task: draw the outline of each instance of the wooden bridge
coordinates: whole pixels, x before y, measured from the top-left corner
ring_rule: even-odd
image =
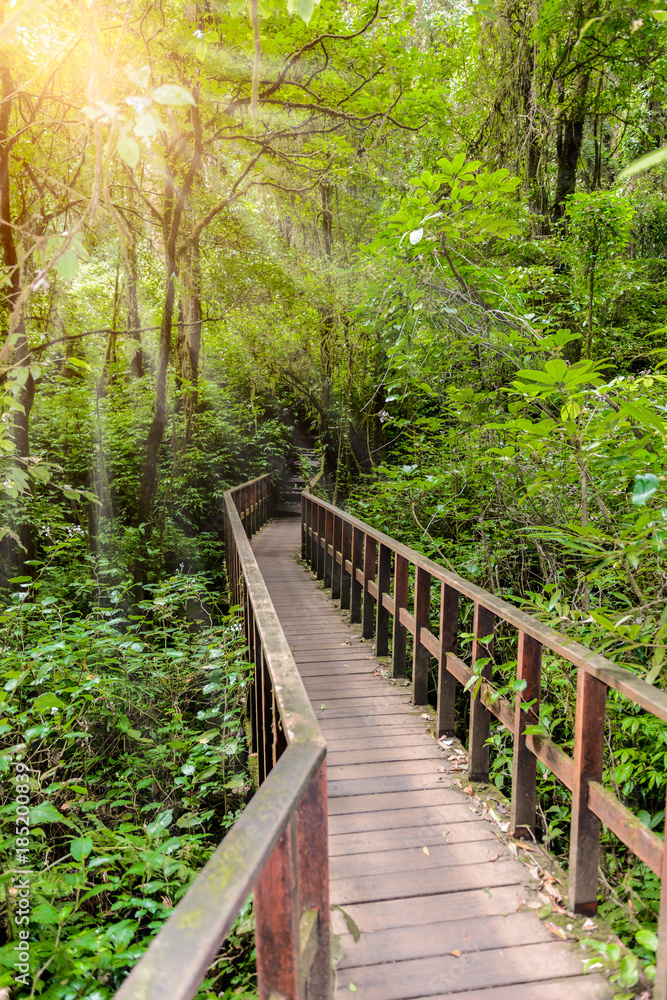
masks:
[[[667,722],[667,696],[637,677],[306,491],[300,518],[271,521],[270,476],[265,476],[225,494],[227,567],[234,599],[242,608],[250,658],[256,669],[249,710],[260,784],[255,796],[116,996],[121,1000],[186,1000],[194,995],[249,893],[254,892],[259,1000],[327,1000],[355,994],[364,1000],[435,1000],[462,995],[467,1000],[581,1000],[610,997],[619,990],[596,973],[583,974],[583,964],[592,954],[558,938],[536,912],[546,898],[558,900],[560,887],[534,858],[536,761],[544,763],[572,793],[571,858],[563,906],[578,914],[595,914],[601,822],[662,878],[667,856],[663,842],[602,785],[606,697],[610,687]],[[538,728],[543,648],[571,663],[577,670],[575,749],[571,758]],[[477,783],[488,780],[490,717],[495,716],[514,736],[514,762],[510,810],[491,802]],[[667,881],[664,877],[654,999],[667,1000]],[[453,738],[456,683],[471,688],[467,754]],[[516,694],[512,702],[501,696],[492,682],[515,660]],[[466,611],[472,614],[470,662],[458,656],[457,643]],[[341,946],[332,976],[330,918]],[[437,742],[427,727],[433,714],[422,707],[434,701]],[[412,680],[405,681],[407,645],[412,644]],[[437,664],[437,691],[429,691],[430,661]]]

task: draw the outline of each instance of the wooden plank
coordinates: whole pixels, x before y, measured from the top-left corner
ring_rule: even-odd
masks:
[[[334,751],[329,756],[330,765],[334,766],[338,764],[402,760],[406,759],[431,758],[442,760],[442,751],[434,744],[433,748],[427,747],[412,747],[351,751]]]
[[[331,703],[329,707],[327,719],[346,718],[377,718],[376,713],[369,713],[368,707],[361,707],[357,705],[353,701],[349,703],[343,702],[335,707]],[[410,706],[405,703],[398,700],[388,700],[386,704],[381,705],[378,710],[381,711],[383,717],[394,715],[403,718],[410,717]],[[318,710],[316,713],[318,721],[322,718]],[[411,717],[418,717],[416,713]]]
[[[332,882],[332,899],[341,906],[352,903],[404,898],[417,896],[426,897],[432,894],[503,885],[519,885],[516,861],[501,861],[478,864],[472,867],[461,866],[444,869],[430,869],[424,872],[402,871],[335,880],[335,889]],[[530,878],[527,868],[525,878]]]
[[[506,861],[509,857],[498,842],[486,840],[478,842],[460,842],[456,844],[445,843],[429,845],[425,845],[387,851],[338,856],[330,860],[330,877],[332,881],[351,877],[408,871],[418,872],[436,868],[447,868],[495,862],[499,855],[504,855]],[[428,855],[424,850],[424,846],[429,850]]]
[[[524,886],[508,885],[428,896],[427,902],[419,897],[350,905],[347,911],[365,933],[396,927],[423,927],[434,922],[446,922],[513,913],[529,899],[530,893]],[[332,923],[336,933],[345,932],[345,926],[340,915],[334,912]]]
[[[532,982],[499,987],[486,988],[479,990],[464,991],[461,995],[465,1000],[536,1000],[536,992],[541,1000],[607,1000],[610,996],[608,981],[602,977],[594,974],[588,974],[579,976],[540,981],[538,990]],[[428,1000],[448,1000],[453,994],[449,992],[428,997]],[[412,1000],[427,1000],[423,995]],[[336,993],[336,998],[341,994]]]
[[[447,780],[446,774],[411,774],[387,775],[375,778],[369,778],[330,780],[329,785],[329,798],[344,796],[357,796],[385,792],[397,792],[429,789],[438,787],[442,787],[443,780]]]
[[[361,811],[365,814],[387,810],[400,810],[418,807],[459,805],[469,808],[460,792],[456,789],[444,785],[438,788],[415,790],[400,792],[390,792],[359,796],[339,797],[329,803],[329,813],[330,817],[338,816],[350,813],[357,814]]]
[[[471,817],[465,821],[385,830],[362,831],[358,833],[330,834],[329,841],[329,856],[364,854],[388,852],[391,856],[397,850],[417,847],[422,851],[424,846],[447,844],[480,842],[484,839],[495,844],[498,839],[489,823]]]
[[[329,831],[331,835],[408,827],[423,825],[446,824],[456,822],[465,822],[479,817],[474,814],[468,806],[458,804],[443,806],[418,807],[386,811],[377,811],[366,814],[349,814],[330,817]]]
[[[516,948],[492,949],[464,954],[460,958],[449,955],[423,958],[366,967],[347,967],[344,976],[339,976],[336,996],[349,996],[349,982],[353,984],[364,1000],[407,1000],[416,996],[431,997],[438,994],[464,993],[471,990],[522,983],[536,983],[553,978],[554,972],[570,977],[580,974],[582,970],[582,957],[558,943],[544,942]]]
[[[349,738],[345,736],[337,739],[330,735],[327,741],[328,750],[330,753],[344,751],[362,749],[379,749],[390,747],[437,746],[432,738],[421,733],[401,735],[383,735]]]
[[[472,918],[467,920],[435,922],[422,927],[417,935],[411,926],[369,932],[363,929],[360,942],[356,945],[349,933],[343,936],[343,956],[337,965],[338,970],[361,964],[368,966],[385,962],[390,957],[395,962],[431,956],[446,955],[457,949],[464,953],[520,946],[553,940],[541,922],[535,919],[534,914],[526,911],[492,916],[483,920]]]
[[[328,765],[328,772],[330,780],[336,780],[346,778],[354,779],[367,777],[376,778],[388,775],[415,774],[429,774],[438,773],[438,766],[446,766],[446,762],[431,758],[406,760],[390,762],[366,762],[353,764],[333,765],[329,760]]]
[[[326,731],[328,740],[365,738],[375,735],[385,735],[389,734],[402,735],[418,735],[432,738],[420,723],[400,718],[391,722],[387,722],[384,717],[371,717],[366,720],[361,721],[357,719],[356,723],[352,720],[333,720],[328,723],[323,719],[320,728]],[[379,723],[378,718],[384,720]]]

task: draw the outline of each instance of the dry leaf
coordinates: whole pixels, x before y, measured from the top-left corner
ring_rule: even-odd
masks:
[[[598,928],[594,921],[590,918],[586,918],[582,926],[582,930],[587,931],[594,930]]]
[[[429,856],[430,856],[430,852],[428,847],[424,845],[423,849],[423,853],[424,853]]]
[[[460,949],[454,949],[451,951],[451,955],[458,958],[462,954]]]
[[[518,851],[515,843],[512,842],[508,844],[508,848],[510,852],[514,859],[518,858]]]
[[[568,935],[566,931],[560,926],[556,925],[549,921],[545,921],[544,926],[552,935],[562,940],[567,941],[568,939]]]
[[[464,794],[472,796],[474,793],[473,788],[469,785],[465,787],[467,788],[462,789],[462,790]]]
[[[536,851],[537,849],[534,845],[523,842],[520,842],[519,845],[522,849],[527,851],[532,852]]]
[[[544,887],[549,895],[554,899],[560,902],[562,898],[561,894],[557,887],[553,884],[549,882],[545,882]]]
[[[430,719],[430,715],[427,713],[422,713],[421,716],[421,718],[426,719]]]

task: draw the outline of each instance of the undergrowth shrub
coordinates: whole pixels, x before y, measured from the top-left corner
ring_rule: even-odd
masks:
[[[119,586],[88,613],[68,609],[65,603],[37,588],[32,578],[16,578],[11,599],[0,611],[3,640],[0,656],[0,727],[3,786],[0,810],[4,833],[0,845],[4,945],[0,949],[0,989],[14,982],[17,938],[17,865],[30,871],[29,974],[21,981],[26,994],[50,1000],[105,999],[111,997],[190,885],[243,806],[250,789],[242,718],[249,676],[244,643],[236,615],[220,616],[204,576],[177,575],[146,589],[146,599],[132,606]],[[253,997],[252,916],[247,906],[197,996]],[[17,792],[28,802],[29,850],[22,850],[26,839],[15,836]]]

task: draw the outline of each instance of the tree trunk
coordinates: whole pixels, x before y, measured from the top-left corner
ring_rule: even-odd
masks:
[[[140,319],[138,299],[138,273],[136,251],[136,247],[133,242],[127,248],[127,323],[131,338],[129,346],[132,353],[130,362],[133,375],[137,378],[142,378],[145,372],[145,367],[140,329]]]
[[[183,259],[182,282],[184,293],[182,300],[182,324],[180,328],[177,343],[180,368],[181,392],[181,404],[185,419],[185,440],[186,444],[191,440],[194,416],[198,402],[198,387],[202,321],[200,247],[199,237],[188,241],[187,248]]]
[[[19,384],[18,401],[22,409],[15,411],[12,432],[13,443],[18,457],[25,462],[30,455],[30,414],[34,400],[35,384],[29,367],[30,355],[23,307],[20,302],[21,290],[21,272],[11,220],[11,186],[10,171],[11,147],[8,134],[14,87],[9,66],[5,64],[0,67],[0,78],[2,89],[2,103],[0,107],[0,244],[2,248],[3,262],[9,278],[9,286],[5,296],[7,315],[7,334],[11,344],[11,363],[14,367]],[[22,546],[20,562],[33,557],[34,549],[32,524],[26,522],[19,526],[18,535]]]
[[[577,167],[583,140],[585,120],[585,100],[590,76],[587,74],[579,79],[575,92],[572,97],[567,114],[562,117],[557,138],[557,171],[556,190],[552,210],[552,219],[555,224],[560,224],[565,212],[567,197],[576,190]]]

